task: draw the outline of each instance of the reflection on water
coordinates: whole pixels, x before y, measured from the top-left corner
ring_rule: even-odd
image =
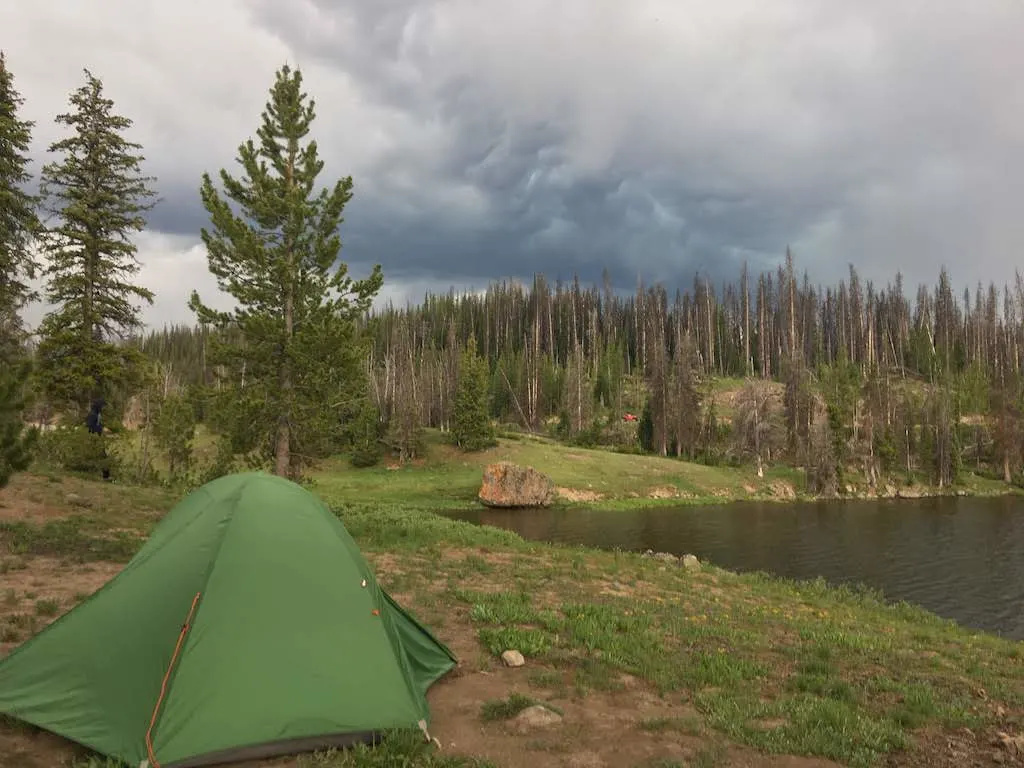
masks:
[[[1024,502],[1009,497],[992,499],[956,498],[790,504],[745,502],[721,506],[641,509],[636,511],[552,510],[473,510],[450,513],[453,518],[510,529],[528,539],[639,551],[650,549],[678,554],[692,553],[719,566],[736,571],[761,570],[788,578],[807,579],[819,576],[833,582],[861,582],[882,591],[888,599],[909,601],[964,625],[1024,640]]]

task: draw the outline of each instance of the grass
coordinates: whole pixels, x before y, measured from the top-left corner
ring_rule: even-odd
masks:
[[[667,717],[647,718],[640,721],[637,725],[641,730],[654,733],[671,732],[676,732],[694,736],[699,735],[703,732],[701,720],[693,716],[687,717]]]
[[[433,514],[432,510],[471,502],[482,462],[501,458],[544,466],[559,485],[596,488],[621,501],[652,486],[671,484],[702,494],[741,482],[740,470],[697,467],[669,460],[563,448],[528,438],[508,442],[489,455],[466,459],[434,440],[426,467],[353,471],[341,459],[324,463],[312,489],[330,503],[371,561],[389,559],[380,579],[390,591],[407,595],[410,608],[432,626],[470,634],[492,665],[504,650],[516,648],[528,659],[521,678],[540,698],[519,692],[482,702],[478,713],[484,724],[509,718],[540,700],[586,700],[611,692],[625,696],[636,680],[666,707],[666,715],[637,717],[634,731],[651,737],[679,735],[712,740],[689,764],[724,765],[723,744],[742,744],[765,753],[819,756],[856,768],[881,765],[887,756],[911,750],[920,731],[1024,727],[1024,645],[964,629],[906,604],[890,605],[870,591],[724,571],[708,565],[694,573],[634,554],[531,544],[508,531],[470,525]],[[61,513],[35,520],[0,520],[0,572],[24,569],[37,554],[75,561],[127,561],[174,497],[164,489],[133,488],[58,476],[20,475],[12,482],[13,495]],[[437,753],[416,734],[396,736],[379,747],[302,757],[302,767],[421,765],[436,768],[481,768],[489,763]],[[83,594],[61,605],[7,589],[0,598],[8,613],[0,621],[0,642],[18,643]],[[463,664],[471,669],[479,660],[464,656]]]
[[[68,558],[83,562],[91,560],[125,562],[131,558],[142,542],[139,535],[123,531],[100,532],[102,524],[98,520],[80,519],[58,519],[39,525],[22,522],[0,522],[0,541],[11,555],[42,555]]]
[[[720,502],[738,498],[772,497],[772,480],[791,480],[793,475],[759,479],[751,468],[714,467],[655,456],[625,454],[603,449],[568,448],[553,440],[529,435],[499,440],[498,447],[476,454],[464,454],[445,444],[440,433],[427,430],[426,457],[420,462],[392,469],[384,465],[368,469],[354,469],[341,457],[325,462],[315,476],[316,491],[339,502],[370,498],[380,504],[413,504],[419,508],[445,509],[475,506],[483,465],[500,460],[541,468],[557,486],[596,496],[581,503],[589,507],[635,507],[639,504],[674,504]]]
[[[298,768],[396,768],[407,766],[421,768],[498,768],[493,763],[484,760],[439,754],[435,747],[426,743],[420,733],[393,733],[376,745],[370,746],[359,746],[345,751],[332,751],[300,758]]]
[[[481,719],[486,722],[511,719],[530,707],[542,703],[532,698],[519,693],[512,693],[507,699],[491,700],[485,701],[481,707]]]
[[[51,599],[38,599],[35,603],[35,612],[38,616],[45,617],[53,617],[57,615],[60,608],[60,604],[58,600],[50,598]]]
[[[827,586],[823,581],[794,582],[753,574],[735,574],[710,567],[693,574],[629,554],[573,550],[528,544],[507,533],[466,526],[425,513],[381,509],[372,514],[341,512],[356,523],[362,547],[409,553],[402,563],[407,582],[450,576],[441,597],[464,605],[481,643],[494,657],[512,646],[545,671],[531,682],[556,688],[561,678],[553,670],[571,670],[577,692],[615,689],[622,673],[644,679],[665,695],[686,693],[710,728],[734,741],[766,752],[817,755],[855,766],[872,766],[884,755],[912,747],[912,732],[923,727],[979,728],[992,721],[993,701],[1019,711],[1024,705],[1023,645],[967,630],[912,606],[888,604],[872,591]],[[516,554],[508,560],[492,558],[482,570],[474,546]],[[610,581],[625,586],[625,594],[608,593]],[[476,589],[462,586],[471,571]],[[451,553],[457,547],[471,548],[464,556]]]
[[[560,498],[556,503],[567,507],[580,506],[597,509],[629,509],[657,505],[718,504],[738,500],[784,500],[808,498],[803,470],[783,465],[771,465],[760,479],[752,466],[711,466],[664,457],[621,453],[608,449],[573,448],[544,437],[525,435],[499,439],[497,447],[475,454],[463,454],[445,443],[442,435],[434,430],[425,430],[426,453],[421,460],[404,466],[384,465],[367,469],[354,469],[343,456],[323,462],[314,476],[315,491],[340,503],[356,503],[367,498],[384,505],[407,505],[422,509],[456,509],[476,506],[482,467],[491,462],[506,461],[540,468],[559,487],[580,493],[582,501]],[[957,490],[973,495],[993,495],[1018,492],[998,480],[965,471]],[[923,495],[935,491],[918,482],[917,491]],[[895,488],[904,483],[893,481]]]

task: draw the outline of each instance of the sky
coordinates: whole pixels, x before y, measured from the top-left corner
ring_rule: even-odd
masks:
[[[1012,280],[1024,249],[1024,91],[1023,3],[1018,0],[823,2],[819,0],[633,0],[519,0],[515,3],[480,0],[49,0],[0,4],[4,51],[24,101],[22,116],[36,121],[31,170],[38,174],[50,143],[64,135],[53,121],[88,70],[101,79],[118,112],[135,121],[127,136],[141,143],[161,200],[138,241],[139,281],[157,294],[142,316],[151,326],[194,321],[186,300],[194,287],[209,304],[231,306],[209,273],[198,232],[209,223],[198,194],[202,172],[236,171],[237,146],[254,135],[276,71],[284,63],[300,68],[319,115],[312,129],[325,163],[323,184],[351,174],[355,193],[344,214],[342,258],[357,278],[380,262],[386,282],[379,301],[418,301],[426,291],[482,289],[491,279],[529,279],[534,272],[594,284],[606,269],[618,289],[633,290],[639,280],[689,288],[698,272],[717,281],[736,278],[743,260],[755,271],[775,268],[788,246],[815,283],[833,283],[854,267],[882,287],[900,270],[911,296],[918,282],[934,283],[943,264],[957,286]],[[28,313],[33,324],[46,308],[39,304]]]

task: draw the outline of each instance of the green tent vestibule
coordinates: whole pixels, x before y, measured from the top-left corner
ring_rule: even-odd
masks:
[[[166,515],[134,558],[104,587],[0,661],[0,712],[132,765],[185,768],[347,746],[393,729],[428,727],[427,688],[455,666],[455,656],[383,590],[342,522],[309,491],[283,478],[255,471],[222,477],[191,493]]]

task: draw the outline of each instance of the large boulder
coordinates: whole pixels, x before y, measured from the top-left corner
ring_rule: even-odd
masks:
[[[557,495],[554,483],[549,477],[529,466],[521,466],[505,462],[498,462],[484,468],[482,485],[478,495],[480,502],[487,506],[502,508],[541,507],[549,506]]]

